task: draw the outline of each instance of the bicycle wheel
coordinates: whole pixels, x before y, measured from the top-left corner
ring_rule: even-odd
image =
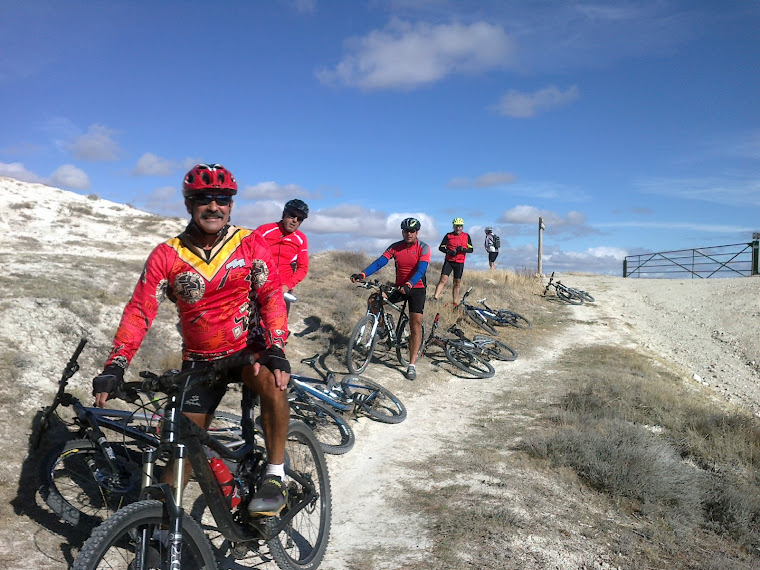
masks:
[[[349,339],[347,347],[347,365],[350,372],[358,374],[364,371],[371,360],[377,340],[377,335],[372,333],[376,318],[374,314],[370,313],[361,318],[354,328]]]
[[[107,518],[119,509],[139,499],[141,468],[141,452],[119,444],[111,444],[115,454],[115,469],[110,466],[100,448],[90,440],[71,440],[53,449],[41,464],[41,495],[47,504],[61,519],[75,526],[84,523],[94,526]]]
[[[354,432],[340,413],[316,400],[295,399],[290,401],[291,417],[301,420],[311,429],[324,452],[337,455],[346,453],[353,448],[355,441]]]
[[[410,336],[410,322],[408,318],[404,318],[403,317],[402,326],[399,330],[399,338],[396,347],[396,353],[399,363],[403,366],[407,366],[410,362],[410,348],[409,344]],[[426,330],[423,322],[420,339],[420,346],[417,353],[418,359],[422,352],[422,346]]]
[[[595,301],[594,297],[585,291],[579,289],[571,288],[572,291],[578,296],[582,298],[585,302],[589,302],[593,303]]]
[[[529,329],[532,327],[532,323],[528,319],[517,313],[506,309],[502,309],[500,310],[494,311],[493,315],[486,313],[486,316],[493,325],[500,326],[511,326],[523,329]]]
[[[156,538],[161,534],[153,532],[166,527],[166,516],[163,503],[155,500],[146,500],[132,504],[120,510],[99,526],[85,543],[74,562],[72,570],[151,568],[168,568],[169,545]],[[182,517],[183,542],[181,555],[182,568],[210,570],[217,568],[214,552],[200,525],[188,514]],[[141,567],[135,559],[141,551],[144,557]]]
[[[470,347],[460,341],[451,340],[446,343],[445,352],[447,359],[453,364],[462,370],[477,378],[488,378],[494,376],[495,370],[491,364],[474,353]]]
[[[568,288],[561,287],[556,289],[557,294],[561,299],[570,304],[579,305],[583,304],[584,302],[583,298],[570,289]]]
[[[208,430],[209,434],[229,448],[235,449],[245,444],[243,439],[241,423],[242,419],[239,415],[220,411],[216,411]]]
[[[465,307],[466,314],[472,321],[484,330],[489,333],[493,335],[498,335],[497,330],[490,324],[482,311],[476,308]]]
[[[476,344],[482,348],[486,357],[491,360],[512,361],[516,360],[517,356],[517,352],[500,340],[484,335],[476,335],[473,340]]]
[[[356,375],[345,375],[341,381],[341,385],[347,398],[353,399],[354,403],[371,418],[380,422],[394,424],[402,422],[407,417],[407,410],[400,400],[388,390],[382,386],[364,377]]]
[[[285,448],[286,460],[286,481],[288,493],[287,504],[283,513],[287,513],[306,497],[307,491],[301,481],[305,481],[314,486],[317,496],[294,516],[284,530],[272,539],[267,541],[272,557],[281,569],[313,569],[318,567],[324,556],[329,537],[331,522],[331,491],[328,471],[324,455],[311,430],[303,422],[291,421]],[[270,524],[274,526],[280,521],[274,516]]]

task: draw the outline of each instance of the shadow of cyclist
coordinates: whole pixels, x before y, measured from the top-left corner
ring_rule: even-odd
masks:
[[[59,563],[65,562],[68,568],[73,563],[76,553],[83,544],[99,521],[90,519],[81,521],[76,527],[62,521],[57,515],[46,508],[38,492],[42,484],[42,470],[51,454],[56,453],[62,444],[75,436],[55,414],[50,418],[48,426],[38,447],[34,448],[32,444],[39,429],[42,410],[38,410],[32,421],[32,428],[28,441],[27,452],[20,469],[16,495],[10,502],[16,515],[27,517],[41,527],[35,534],[34,544],[38,551]],[[45,538],[42,534],[43,530],[49,531],[51,537]],[[60,558],[53,550],[60,550]]]

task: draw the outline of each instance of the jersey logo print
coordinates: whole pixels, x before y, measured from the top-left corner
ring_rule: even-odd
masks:
[[[230,262],[225,266],[226,272],[224,276],[221,280],[219,285],[216,289],[221,289],[225,284],[227,280],[232,269],[245,267],[245,261],[242,259],[237,259]]]
[[[205,292],[205,284],[200,275],[194,272],[188,271],[177,275],[174,281],[173,288],[177,295],[189,304],[193,304],[199,301],[203,296]]]

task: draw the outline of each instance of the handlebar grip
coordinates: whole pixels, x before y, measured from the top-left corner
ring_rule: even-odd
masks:
[[[231,368],[250,365],[254,364],[255,360],[254,356],[251,354],[246,354],[239,356],[225,359],[214,363],[213,368],[215,372],[219,372]]]

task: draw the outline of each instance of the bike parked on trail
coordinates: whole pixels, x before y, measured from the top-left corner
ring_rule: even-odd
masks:
[[[498,326],[512,326],[518,328],[527,329],[531,328],[532,324],[527,318],[513,311],[505,309],[493,309],[486,304],[486,298],[480,299],[476,302],[483,306],[478,306],[465,302],[472,290],[471,286],[463,296],[458,306],[462,309],[471,320],[480,327],[491,334],[497,335],[498,331],[493,327]]]
[[[142,382],[126,382],[115,396],[136,406],[130,410],[88,407],[66,390],[69,381],[79,369],[78,358],[88,340],[82,338],[64,370],[51,405],[44,409],[31,437],[31,447],[36,450],[50,427],[54,414],[69,430],[68,439],[52,448],[42,460],[40,466],[40,494],[50,508],[64,521],[75,526],[82,524],[94,527],[116,511],[139,498],[142,449],[149,447],[157,448],[160,443],[160,422],[164,415],[163,402],[154,393],[143,391]],[[217,412],[208,431],[231,449],[243,444],[239,415]],[[65,420],[58,415],[59,406],[72,408],[74,416],[72,420]]]
[[[398,362],[406,367],[410,361],[410,349],[409,345],[410,335],[409,317],[407,311],[407,301],[397,304],[388,301],[386,295],[392,292],[394,288],[375,281],[361,281],[359,287],[378,290],[369,297],[367,312],[356,324],[349,338],[347,349],[347,364],[349,371],[355,374],[360,374],[366,369],[371,360],[379,339],[385,343],[389,351],[395,349]],[[394,328],[394,316],[386,307],[391,307],[398,312],[397,321]],[[421,338],[425,337],[425,329],[423,324]],[[423,353],[421,346],[419,354]]]
[[[436,332],[439,325],[439,312],[434,319],[432,328],[429,336],[423,343],[421,352],[424,356],[433,345],[442,348],[448,361],[461,370],[477,378],[489,378],[495,374],[495,370],[488,360],[484,347],[466,338],[463,331],[453,324],[447,331],[454,334],[454,338],[441,336]]]
[[[407,410],[401,401],[389,390],[369,379],[357,374],[344,375],[339,382],[333,372],[323,375],[316,367],[318,355],[300,361],[311,366],[321,374],[321,379],[312,378],[292,373],[290,386],[293,396],[291,400],[291,409],[294,409],[294,403],[305,402],[314,402],[341,412],[348,412],[365,415],[376,421],[393,424],[402,422],[407,417]]]
[[[263,558],[262,548],[266,545],[269,555],[282,570],[313,569],[318,567],[325,553],[331,522],[331,498],[329,477],[323,452],[310,429],[300,421],[291,421],[286,442],[285,483],[287,490],[287,504],[277,517],[252,517],[245,508],[264,476],[267,462],[263,439],[253,418],[254,394],[244,386],[242,390],[242,445],[232,450],[189,420],[178,409],[187,389],[199,382],[214,382],[223,376],[227,368],[250,364],[254,361],[249,356],[216,363],[204,370],[170,371],[159,376],[151,375],[144,382],[148,390],[164,392],[170,396],[161,425],[161,442],[157,450],[149,447],[144,452],[141,500],[119,510],[98,527],[85,543],[73,565],[74,570],[90,570],[96,568],[217,568],[217,555],[238,567],[259,567]],[[202,526],[185,511],[185,463],[189,459],[195,478],[203,493],[214,524]],[[153,476],[158,456],[174,459],[173,484],[153,484]],[[230,467],[233,477],[224,487],[209,464],[208,449]],[[214,533],[214,549],[206,533]]]
[[[554,281],[554,273],[553,271],[543,293],[545,297],[550,288],[554,287],[557,297],[570,304],[579,305],[585,303],[583,301],[594,302],[594,298],[586,292],[581,290],[569,287],[563,284],[558,280]]]

